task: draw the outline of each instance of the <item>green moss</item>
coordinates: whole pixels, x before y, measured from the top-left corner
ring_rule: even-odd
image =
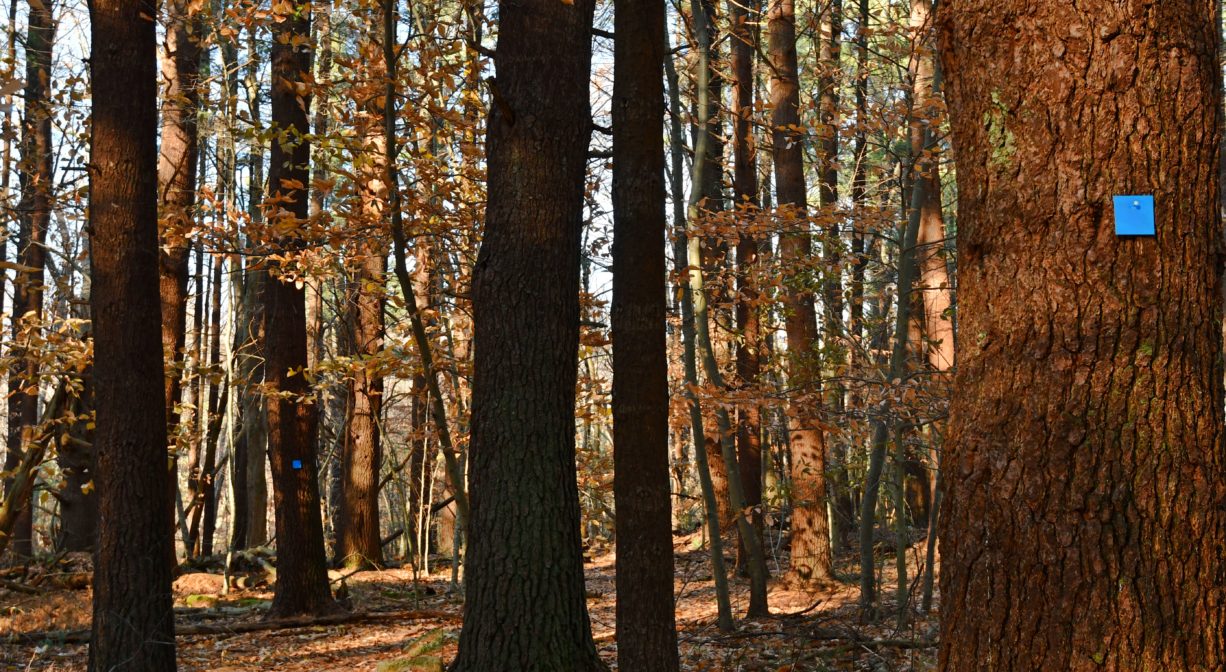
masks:
[[[1008,127],[1006,120],[1009,114],[1009,109],[1001,100],[999,91],[993,91],[991,95],[992,107],[983,114],[983,121],[991,148],[990,165],[1001,168],[1006,167],[1012,164],[1016,151],[1015,135]]]

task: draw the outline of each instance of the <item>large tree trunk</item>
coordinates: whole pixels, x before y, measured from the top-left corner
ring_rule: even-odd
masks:
[[[45,236],[51,222],[53,173],[52,112],[49,106],[51,63],[54,34],[52,3],[48,1],[30,3],[26,43],[26,76],[24,116],[22,122],[22,159],[20,167],[21,200],[19,206],[20,231],[17,243],[17,262],[26,269],[19,272],[14,281],[13,336],[12,355],[15,359],[9,380],[8,437],[5,470],[12,470],[19,465],[39,420],[39,357],[37,352],[26,352],[29,342],[41,330],[43,295],[45,276]],[[20,511],[11,533],[11,548],[17,556],[30,556],[33,552],[33,512],[31,499],[28,493],[20,504]],[[13,487],[14,478],[6,480],[6,490]]]
[[[453,672],[540,670],[604,670],[592,640],[585,598],[576,471],[574,410],[579,329],[579,261],[587,151],[591,127],[589,95],[593,1],[522,3],[506,0],[499,3],[499,37],[487,145],[489,195],[484,239],[473,274],[474,346],[473,416],[470,452],[471,514],[464,626]]]
[[[617,558],[617,616],[618,668],[662,671],[679,670],[673,594],[673,558],[668,461],[668,395],[665,317],[665,209],[663,123],[663,76],[665,7],[662,0],[618,0],[615,16],[613,119],[614,166],[613,201],[614,212],[612,332],[614,377],[612,382]]]
[[[806,278],[798,278],[795,287],[785,293],[785,329],[787,337],[789,383],[797,395],[790,406],[789,421],[793,507],[789,580],[800,585],[810,585],[832,577],[832,561],[826,505],[825,465],[825,439],[817,420],[816,406],[820,403],[816,313],[814,295]],[[769,51],[772,66],[771,89],[774,169],[780,217],[786,229],[780,239],[780,253],[784,263],[793,268],[807,263],[812,252],[806,212],[807,204],[803,160],[803,138],[796,136],[799,125],[799,93],[793,0],[772,0],[768,15]]]
[[[1226,460],[1223,449],[1221,234],[1218,170],[1221,92],[1215,1],[1122,4],[1101,0],[1072,4],[1059,0],[982,2],[953,0],[940,9],[941,50],[958,168],[960,298],[959,363],[949,424],[947,491],[941,527],[941,670],[1219,670],[1226,666],[1226,507]],[[1156,237],[1122,238],[1113,234],[1113,194],[1154,194]]]
[[[94,369],[96,400],[96,478],[100,515],[100,533],[95,559],[92,630],[89,660],[90,671],[158,672],[175,670],[174,625],[171,596],[172,512],[170,475],[166,467],[166,414],[158,296],[157,125],[156,39],[153,4],[136,0],[94,0],[90,3],[91,29],[92,118],[89,226],[91,233],[91,301],[96,362]]]
[[[331,596],[327,576],[315,450],[318,415],[317,405],[301,398],[311,392],[302,371],[307,364],[305,291],[289,277],[270,278],[265,289],[265,379],[267,386],[278,393],[266,396],[268,423],[268,448],[273,478],[278,574],[274,599],[266,618],[280,618],[292,615],[328,613],[338,608]],[[301,4],[274,22],[272,57],[273,82],[271,100],[272,124],[293,143],[283,139],[273,142],[270,156],[268,218],[273,229],[287,232],[277,242],[289,252],[305,244],[298,232],[308,213],[309,156],[308,123],[309,95],[302,90],[311,73],[310,7]]]

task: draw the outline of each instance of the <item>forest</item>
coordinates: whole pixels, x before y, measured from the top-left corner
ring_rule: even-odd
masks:
[[[0,41],[0,430],[0,670],[499,672],[859,671],[872,672],[1223,672],[1226,667],[1226,375],[1222,10],[1215,0],[9,0]]]

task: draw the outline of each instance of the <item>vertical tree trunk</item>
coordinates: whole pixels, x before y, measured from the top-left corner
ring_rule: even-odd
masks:
[[[473,275],[474,347],[473,415],[470,453],[471,513],[464,626],[453,672],[537,670],[605,670],[594,648],[585,600],[575,460],[574,410],[579,329],[579,261],[587,151],[591,128],[589,93],[593,0],[524,4],[506,0],[499,3],[499,36],[487,145],[489,194],[484,238]]]
[[[92,371],[87,368],[80,376],[82,388],[77,397],[68,401],[71,406],[71,412],[80,418],[69,427],[71,439],[57,447],[57,462],[64,476],[64,489],[58,494],[60,519],[60,533],[55,545],[58,551],[92,551],[95,546],[98,524],[97,489],[90,486],[94,479],[94,424],[86,419],[91,415],[94,397]]]
[[[695,465],[702,494],[717,608],[717,623],[721,631],[731,631],[735,626],[732,613],[727,574],[723,554],[718,499],[712,476],[701,405],[696,391],[698,383],[695,322],[689,277],[685,270],[688,266],[688,241],[686,233],[686,208],[687,200],[684,196],[683,169],[683,137],[681,126],[680,84],[672,58],[665,58],[665,69],[668,82],[671,180],[670,185],[673,207],[674,232],[673,255],[674,267],[678,280],[678,293],[680,303],[685,395],[690,414],[690,435],[694,445]]]
[[[92,0],[90,4],[91,30],[92,118],[89,226],[91,234],[91,300],[95,354],[97,483],[100,514],[99,541],[95,556],[92,631],[88,665],[91,671],[160,672],[176,670],[171,592],[172,508],[166,450],[165,382],[159,323],[158,267],[157,102],[155,8],[151,3],[134,0]]]
[[[738,237],[736,250],[737,286],[735,316],[738,333],[735,353],[737,385],[757,397],[761,365],[762,337],[759,310],[760,292],[756,278],[758,272],[759,234],[754,228],[759,206],[757,179],[757,150],[752,126],[755,100],[754,53],[759,45],[757,27],[751,27],[751,12],[758,12],[758,3],[740,0],[728,0],[727,4],[731,28],[730,47],[733,109],[734,205],[738,213]],[[761,541],[763,532],[761,419],[760,406],[755,402],[745,402],[738,409],[736,445],[745,505],[753,509],[751,517],[754,533]],[[737,567],[747,572],[744,539],[738,542]]]
[[[351,339],[350,349],[359,365],[348,384],[348,416],[343,452],[342,489],[336,558],[347,567],[376,567],[383,563],[378,499],[382,451],[380,435],[380,420],[382,408],[383,378],[376,356],[383,347],[383,303],[387,246],[378,233],[386,223],[388,186],[385,182],[389,157],[386,147],[384,109],[360,113],[356,124],[370,159],[362,183],[363,221],[374,232],[361,246],[347,298]],[[379,64],[371,64],[372,76],[377,79],[386,75],[386,68]],[[381,32],[371,29],[372,38]]]
[[[264,268],[249,266],[246,271],[243,298],[243,314],[250,338],[239,361],[240,378],[243,386],[242,410],[244,439],[247,447],[247,498],[248,502],[247,547],[258,547],[267,543],[267,447],[268,425],[265,399],[256,386],[263,382],[265,369],[264,294],[269,279]],[[248,107],[255,127],[261,127],[260,51],[257,38],[259,27],[253,24],[248,31],[246,85],[249,96]],[[249,196],[248,211],[253,225],[263,221],[264,151],[263,142],[257,139],[252,145],[249,157],[250,167],[248,191]]]
[[[665,300],[666,295],[664,150],[662,124],[665,6],[663,0],[618,0],[615,15],[613,118],[614,167],[613,200],[614,213],[612,330],[614,375],[612,384],[617,560],[617,629],[619,669],[679,671],[673,593],[674,572],[668,463],[668,399]]]
[[[167,358],[174,366],[169,368],[165,388],[166,414],[170,423],[168,436],[175,437],[178,415],[175,410],[181,399],[182,368],[187,309],[190,246],[189,235],[193,227],[198,161],[198,129],[197,118],[200,99],[197,84],[201,61],[200,26],[185,0],[172,0],[165,5],[165,39],[160,59],[162,88],[162,125],[158,171],[160,250],[158,266],[161,301],[162,342]]]
[[[41,329],[46,257],[44,242],[51,220],[53,192],[52,111],[49,106],[54,25],[52,2],[30,2],[26,42],[26,80],[22,126],[22,158],[20,165],[21,200],[18,206],[20,229],[17,245],[17,262],[26,269],[18,272],[14,281],[13,338],[12,354],[16,360],[10,371],[8,421],[9,431],[5,469],[12,470],[20,463],[39,419],[39,360],[37,352],[26,352],[29,342]],[[33,510],[30,495],[25,496],[11,534],[11,548],[18,557],[33,555]],[[6,491],[12,487],[14,481],[6,478]]]
[[[798,396],[792,400],[789,423],[793,504],[790,581],[799,585],[809,585],[832,578],[832,559],[826,510],[825,439],[814,408],[820,401],[816,314],[811,283],[802,276],[785,296],[789,383]],[[780,217],[786,229],[780,240],[780,254],[785,264],[794,267],[805,264],[812,252],[806,212],[807,205],[803,160],[803,138],[798,136],[799,120],[799,97],[794,0],[771,0],[768,14],[769,54],[772,66],[771,89],[774,168]]]
[[[947,490],[940,529],[943,572],[940,670],[1219,670],[1226,666],[1226,507],[1226,460],[1223,445],[1221,223],[1218,201],[1221,83],[1215,1],[1122,4],[1099,0],[1074,5],[1059,0],[983,3],[954,0],[940,7],[940,46],[958,168],[959,220],[959,362],[946,446]],[[1113,194],[1154,194],[1156,237],[1122,238],[1113,234]]]
[[[223,278],[223,257],[215,255],[212,259],[212,275],[210,289],[210,306],[208,356],[210,369],[207,407],[202,407],[201,411],[206,417],[205,447],[200,478],[203,517],[200,541],[200,555],[206,557],[212,554],[218,504],[216,483],[220,467],[215,461],[220,447],[221,428],[228,397],[228,381],[225,377],[215,378],[221,371],[221,289]]]
[[[266,617],[275,618],[298,614],[323,614],[338,609],[330,594],[326,568],[315,445],[319,419],[317,405],[298,398],[311,392],[301,371],[307,364],[305,293],[291,278],[270,278],[265,289],[265,383],[278,393],[267,396],[269,458],[272,468],[278,559],[278,578],[273,602]],[[309,151],[307,110],[310,96],[304,90],[311,73],[310,7],[301,4],[273,19],[271,121],[283,136],[272,144],[269,177],[271,197],[266,201],[267,215],[274,230],[285,231],[278,243],[290,252],[305,244],[299,232],[308,213]]]

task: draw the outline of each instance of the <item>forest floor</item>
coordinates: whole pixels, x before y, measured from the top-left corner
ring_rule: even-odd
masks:
[[[174,586],[178,630],[204,633],[177,635],[179,667],[183,672],[231,672],[265,670],[292,672],[367,670],[374,672],[431,672],[454,656],[463,599],[449,589],[450,567],[440,564],[440,572],[416,577],[408,568],[356,573],[345,580],[353,610],[370,616],[352,622],[303,624],[271,630],[243,631],[259,621],[272,596],[267,585],[220,595],[222,576],[199,573],[181,575]],[[738,617],[736,632],[720,633],[708,554],[698,538],[676,537],[676,595],[682,669],[692,671],[752,671],[865,670],[875,672],[910,672],[935,669],[936,612],[924,616],[912,609],[907,627],[896,629],[892,600],[884,601],[890,615],[877,624],[859,623],[857,570],[852,555],[840,556],[837,569],[842,580],[815,592],[790,590],[776,577],[769,587],[770,618],[742,620],[748,600],[748,582],[738,578],[733,585],[733,608]],[[80,638],[90,619],[90,588],[55,588],[27,594],[0,586],[0,671],[68,672],[86,669],[87,647]],[[616,670],[614,556],[609,550],[591,555],[587,568],[588,603],[597,647],[612,669]],[[921,540],[908,553],[912,604],[919,602],[919,583],[914,576],[924,554]],[[878,558],[884,594],[894,595],[894,558]],[[407,662],[426,641],[442,644],[412,665]]]

